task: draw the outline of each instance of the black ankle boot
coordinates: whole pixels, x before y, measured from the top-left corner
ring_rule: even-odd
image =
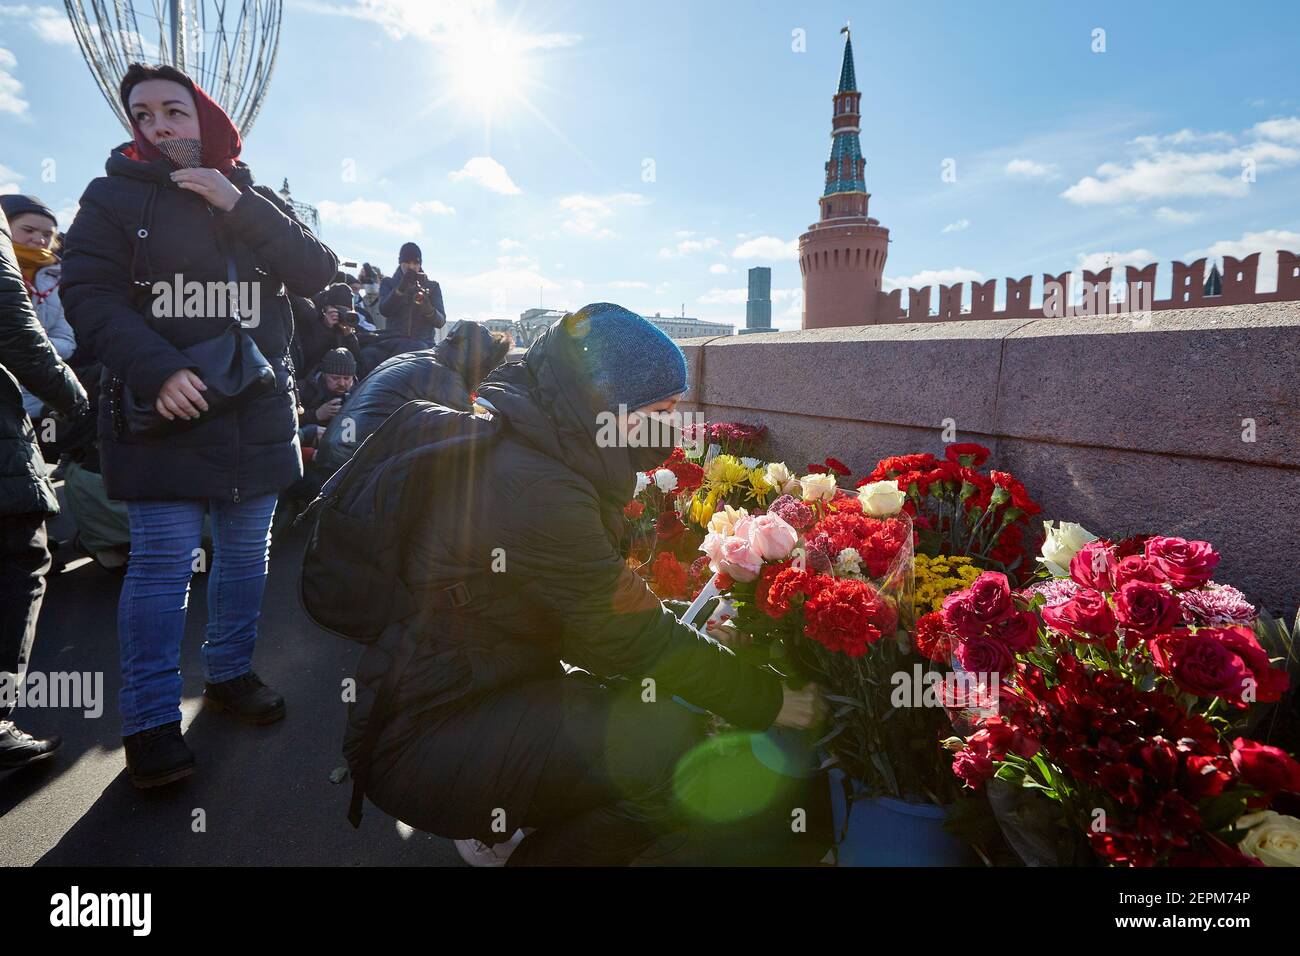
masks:
[[[214,684],[205,682],[204,696],[206,700],[218,709],[228,710],[238,718],[252,724],[268,724],[280,720],[285,715],[285,702],[283,697],[263,683],[251,670],[244,675]]]
[[[138,789],[160,786],[188,777],[194,772],[195,761],[194,754],[184,742],[179,721],[151,728],[123,738],[127,768],[132,782]]]
[[[45,739],[37,738],[17,728],[11,720],[0,720],[0,770],[15,769],[51,757],[60,747],[61,739],[57,734]]]

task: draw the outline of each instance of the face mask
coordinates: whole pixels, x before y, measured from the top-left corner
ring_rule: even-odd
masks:
[[[178,168],[198,168],[202,166],[202,146],[200,140],[189,138],[180,138],[176,139],[164,139],[155,144],[159,151]]]

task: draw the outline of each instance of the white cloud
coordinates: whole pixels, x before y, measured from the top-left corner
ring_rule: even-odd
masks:
[[[1251,165],[1258,172],[1300,163],[1300,118],[1267,120],[1248,131],[1260,138],[1240,146],[1227,144],[1235,143],[1235,138],[1226,133],[1193,134],[1185,130],[1171,135],[1139,137],[1130,142],[1143,154],[1129,162],[1108,162],[1098,166],[1095,176],[1086,176],[1062,192],[1061,196],[1077,204],[1110,204],[1181,197],[1241,197],[1249,193],[1250,183],[1243,173]],[[1197,143],[1222,143],[1224,148],[1190,151],[1182,148]],[[1276,141],[1295,138],[1297,145],[1293,146]]]
[[[538,306],[539,291],[544,294],[546,308],[564,309],[575,308],[583,304],[582,296],[585,286],[581,280],[557,278],[545,275],[535,260],[527,256],[500,256],[493,268],[473,274],[447,277],[442,283],[445,288],[456,290],[457,305],[452,308],[457,317],[496,317],[517,315],[525,309]]]
[[[970,227],[970,221],[964,217],[944,226],[941,231],[943,234],[965,230]]]
[[[1042,163],[1032,160],[1020,158],[1012,158],[1003,169],[1007,174],[1015,177],[1033,179],[1049,179],[1054,178],[1059,174],[1056,164]]]
[[[1096,273],[1101,271],[1109,266],[1113,269],[1112,276],[1121,280],[1125,273],[1125,267],[1129,266],[1144,267],[1159,260],[1156,254],[1144,248],[1138,248],[1127,252],[1111,251],[1087,253],[1078,253],[1076,271],[1081,274],[1084,269]]]
[[[681,239],[674,247],[662,247],[659,252],[660,258],[674,258],[703,251],[717,247],[720,243],[716,238],[708,237],[699,239],[689,238],[697,234],[686,231],[679,231],[675,234]]]
[[[1279,249],[1300,254],[1300,232],[1275,229],[1246,233],[1238,240],[1221,240],[1205,248],[1189,251],[1182,259],[1186,262],[1192,262],[1199,258],[1231,256],[1239,260],[1255,252],[1260,253],[1257,281],[1257,290],[1262,292],[1275,291],[1277,287],[1277,260],[1276,253]]]
[[[490,157],[480,156],[467,161],[462,169],[451,173],[450,178],[454,181],[468,180],[488,190],[506,195],[517,195],[523,191],[513,182],[502,164]]]
[[[730,270],[724,263],[715,263],[711,265],[709,270],[711,274],[729,274]]]
[[[411,208],[412,215],[422,215],[426,214],[444,216],[455,214],[455,208],[437,200],[426,200],[414,204]]]
[[[1288,117],[1265,121],[1255,124],[1252,128],[1252,132],[1259,136],[1267,139],[1278,140],[1300,143],[1300,117]]]
[[[962,267],[956,267],[939,270],[924,270],[910,276],[884,277],[882,283],[885,292],[897,289],[921,288],[933,285],[951,285],[958,282],[968,283],[985,281],[984,275],[976,270]]]
[[[1177,210],[1167,206],[1162,206],[1155,210],[1156,218],[1169,223],[1181,225],[1189,224],[1200,218],[1201,214],[1196,212]]]
[[[744,288],[736,289],[725,289],[715,288],[697,298],[698,303],[706,305],[742,305],[746,303],[748,298],[748,290]]]
[[[646,205],[649,201],[645,196],[635,193],[618,193],[604,196],[585,194],[575,194],[563,197],[558,202],[565,215],[562,226],[570,234],[593,239],[607,239],[617,234],[605,224],[615,216],[617,208]]]
[[[798,240],[783,241],[775,237],[765,235],[743,242],[733,250],[732,257],[739,259],[765,259],[769,260],[794,259],[798,256]]]
[[[516,240],[509,238],[503,238],[498,241],[498,248],[503,252],[507,252],[513,249],[517,249],[522,248],[523,244]]]
[[[0,7],[0,17],[27,24],[46,42],[71,45],[77,42],[65,10],[47,6],[27,4],[13,4]]]
[[[386,202],[370,200],[356,199],[345,204],[325,199],[316,204],[323,223],[351,228],[370,229],[383,232],[411,236],[421,234],[421,225],[418,219],[397,210]]]
[[[1151,152],[1158,151],[1161,147],[1184,146],[1199,143],[1219,143],[1230,144],[1235,142],[1235,136],[1221,130],[1201,134],[1185,128],[1173,134],[1155,134],[1139,136],[1131,140],[1131,144]]]
[[[22,96],[22,83],[11,73],[17,67],[17,58],[8,50],[0,46],[0,113],[8,112],[20,116],[26,115],[29,104]]]

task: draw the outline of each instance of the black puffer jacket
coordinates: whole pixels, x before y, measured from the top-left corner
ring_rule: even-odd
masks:
[[[489,580],[492,594],[473,600],[463,611],[435,613],[397,687],[393,713],[374,750],[372,799],[401,818],[402,804],[432,790],[428,779],[385,779],[393,757],[425,732],[433,733],[441,710],[489,689],[562,674],[561,660],[603,676],[655,677],[658,695],[678,695],[745,728],[765,729],[779,712],[783,696],[777,675],[742,661],[728,649],[675,619],[619,554],[618,543],[623,531],[622,509],[633,494],[636,472],[662,461],[665,451],[597,447],[597,404],[562,320],[530,347],[523,360],[499,366],[478,389],[479,400],[489,402],[505,422],[502,437],[465,466],[441,476],[426,497],[427,508],[409,518],[415,525],[403,576],[418,598],[457,580]],[[368,647],[358,666],[358,700],[351,708],[344,750],[354,767],[379,684],[388,668],[393,648],[382,640]],[[432,760],[420,766],[430,775],[474,774],[474,766],[443,766]],[[508,740],[512,727],[500,728]]]
[[[105,392],[99,415],[103,472],[108,496],[118,499],[240,498],[282,489],[301,477],[290,344],[294,323],[286,291],[309,296],[324,286],[338,270],[336,256],[309,232],[271,190],[253,186],[248,166],[237,164],[231,179],[244,195],[228,213],[212,209],[200,196],[174,186],[167,161],[143,162],[129,158],[120,146],[107,160],[107,176],[91,181],[80,201],[80,209],[68,233],[61,294],[80,346],[105,365]],[[233,412],[202,419],[180,433],[161,439],[141,439],[114,425],[115,377],[144,396],[155,396],[169,375],[189,365],[180,350],[221,333],[231,320],[217,316],[157,318],[153,313],[153,282],[226,282],[232,257],[239,282],[256,283],[260,307],[258,324],[247,332],[276,370],[278,388]]]
[[[357,385],[338,416],[332,420],[319,441],[313,465],[332,473],[349,460],[358,446],[394,412],[409,401],[420,400],[432,402],[462,411],[471,410],[470,392],[490,369],[483,367],[494,350],[494,342],[489,331],[477,322],[463,322],[434,348],[402,353],[385,361]]]
[[[19,384],[70,420],[74,420],[86,410],[87,396],[68,366],[60,359],[35,314],[12,246],[12,238],[5,215],[0,211],[0,516],[59,513],[54,490],[47,476],[32,424],[23,407]]]

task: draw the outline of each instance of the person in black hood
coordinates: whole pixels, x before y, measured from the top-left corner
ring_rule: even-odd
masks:
[[[413,242],[403,243],[399,253],[399,267],[393,276],[383,279],[380,286],[379,308],[386,321],[386,333],[418,339],[425,345],[433,345],[436,330],[445,326],[447,316],[440,285],[437,281],[430,279],[423,271],[421,249]]]
[[[429,401],[463,411],[471,411],[471,395],[485,376],[505,359],[512,341],[505,333],[491,332],[478,323],[466,321],[457,324],[435,348],[402,353],[386,360],[357,385],[338,414],[330,421],[318,443],[316,454],[309,469],[327,477],[349,460],[359,445],[402,405],[413,400]]]
[[[493,866],[504,854],[488,846],[531,829],[509,856],[510,865],[627,865],[664,833],[682,826],[673,786],[683,758],[703,737],[703,716],[672,700],[675,694],[746,729],[764,730],[774,722],[804,727],[813,721],[813,692],[785,690],[776,672],[743,661],[725,646],[675,619],[618,551],[625,530],[623,507],[632,499],[637,473],[663,462],[674,444],[662,420],[687,387],[686,362],[679,348],[645,318],[603,302],[556,321],[519,361],[502,364],[479,386],[476,401],[503,420],[501,438],[475,451],[467,464],[441,474],[421,513],[409,515],[413,536],[400,573],[417,600],[431,601],[454,582],[475,581],[468,601],[456,611],[432,614],[414,635],[413,657],[396,671],[387,719],[378,725],[368,768],[367,794],[377,807],[412,826],[453,839],[469,862]],[[354,774],[365,778],[367,732],[383,682],[402,643],[392,628],[363,654],[343,749]]]
[[[209,576],[209,618],[203,652],[206,701],[249,722],[266,723],[284,716],[284,699],[260,681],[251,668],[270,545],[269,532],[278,492],[302,476],[289,348],[294,324],[286,292],[311,295],[324,287],[337,270],[337,257],[307,230],[272,190],[254,184],[248,167],[239,161],[241,138],[226,113],[187,76],[170,67],[130,66],[120,84],[120,98],[132,125],[134,140],[112,151],[104,176],[89,183],[68,234],[61,294],[80,346],[105,366],[99,424],[103,476],[109,497],[127,501],[131,529],[131,559],[120,597],[118,625],[123,675],[120,701],[127,768],[136,786],[158,786],[192,773],[194,758],[181,736],[179,662],[191,573],[205,516],[211,513],[214,547]],[[202,369],[184,350],[233,330],[259,350],[273,372],[273,386],[240,404],[209,412]],[[127,392],[153,402],[157,414],[173,424],[173,433],[154,438],[131,428],[122,410]],[[252,314],[236,316],[213,291],[234,282]],[[189,289],[208,290],[192,310]],[[187,308],[176,314],[183,288]]]

